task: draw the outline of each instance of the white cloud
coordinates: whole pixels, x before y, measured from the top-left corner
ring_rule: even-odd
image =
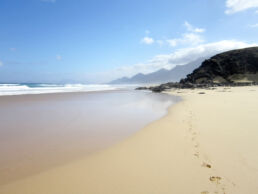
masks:
[[[183,34],[182,38],[173,39],[169,39],[167,40],[168,44],[172,47],[175,47],[181,45],[196,45],[201,43],[204,42],[203,38],[199,35],[195,33],[187,33]]]
[[[162,68],[170,69],[178,65],[184,65],[201,57],[205,57],[210,56],[226,51],[242,48],[254,46],[258,46],[257,44],[249,44],[244,42],[232,40],[224,40],[222,41],[204,44],[199,45],[186,48],[179,49],[169,54],[159,55],[155,56],[147,62],[143,63],[139,63],[132,65],[123,66],[113,70],[110,72],[101,72],[101,76],[107,79],[102,81],[107,81],[118,78],[124,76],[132,76],[138,73],[150,73],[158,70]]]
[[[1,60],[0,63],[0,67],[3,66],[3,62]]]
[[[197,33],[201,33],[205,32],[205,29],[203,28],[197,28],[191,25],[189,22],[185,21],[184,25],[189,32]]]
[[[182,45],[197,45],[204,42],[204,40],[202,36],[199,34],[205,32],[205,29],[203,28],[197,28],[190,24],[189,22],[185,21],[184,24],[185,28],[186,26],[187,33],[183,33],[181,38],[167,39],[166,42],[172,47],[174,47]]]
[[[247,10],[248,9],[254,8],[258,8],[258,0],[226,0],[226,4],[227,10],[224,12],[227,14],[231,14]]]
[[[252,28],[258,28],[258,23],[255,24],[249,26]]]
[[[56,59],[60,61],[61,59],[62,61],[62,56],[60,55],[56,55]]]
[[[149,45],[154,43],[154,39],[150,37],[147,36],[145,37],[140,41],[143,43]]]
[[[171,47],[176,47],[180,41],[180,39],[170,39],[166,40]]]
[[[182,34],[182,37],[178,38],[169,39],[165,39],[153,40],[155,39],[149,36],[150,32],[151,31],[147,30],[145,32],[146,36],[141,40],[141,44],[142,43],[149,45],[156,43],[160,46],[163,46],[165,43],[172,47],[174,47],[182,45],[196,45],[201,43],[204,42],[204,41],[201,35],[199,34],[205,32],[205,29],[203,28],[199,28],[195,27],[188,22],[187,21],[183,22],[187,32]]]

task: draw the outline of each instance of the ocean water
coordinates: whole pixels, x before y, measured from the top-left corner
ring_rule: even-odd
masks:
[[[118,85],[98,84],[46,84],[42,83],[38,84],[32,83],[34,84],[0,84],[0,96],[13,95],[34,94],[58,93],[71,92],[78,92],[83,91],[81,92],[100,91],[105,91],[122,89],[129,88],[133,88],[137,86],[135,85],[122,85],[124,86]]]
[[[49,169],[75,161],[107,148],[129,137],[141,129],[148,124],[160,118],[166,114],[168,107],[177,102],[178,98],[164,94],[145,91],[129,90],[120,90],[100,92],[92,92],[60,93],[48,95],[24,95],[0,96],[0,186],[16,180],[42,172]]]

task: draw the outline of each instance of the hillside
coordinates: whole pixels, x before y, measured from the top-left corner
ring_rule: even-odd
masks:
[[[250,82],[258,82],[258,46],[249,48],[234,50],[226,52],[216,55],[208,60],[205,60],[200,67],[196,69],[184,79],[179,83],[192,83],[196,84],[209,83],[227,83]]]
[[[218,54],[203,62],[200,67],[196,68],[192,73],[187,75],[186,78],[180,80],[180,82],[170,82],[153,87],[140,87],[136,89],[147,89],[151,90],[155,92],[161,92],[168,89],[173,88],[190,88],[222,86],[228,85],[229,86],[243,86],[255,84],[258,84],[258,47],[251,47],[249,48],[234,50]]]

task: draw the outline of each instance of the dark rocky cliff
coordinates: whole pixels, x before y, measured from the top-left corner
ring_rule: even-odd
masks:
[[[194,70],[191,74],[187,75],[187,78],[181,80],[180,83],[192,83],[196,84],[211,83],[224,83],[247,82],[258,82],[258,47],[250,47],[252,48],[239,49],[226,52],[216,55],[208,60],[205,60],[200,67]]]
[[[151,90],[155,92],[161,92],[168,89],[173,88],[203,88],[219,86],[239,86],[254,85],[252,84],[258,85],[258,46],[249,48],[234,50],[222,53],[214,56],[209,59],[204,61],[201,66],[196,69],[190,74],[179,82],[171,82],[163,84],[153,87],[142,87],[137,89],[147,89]]]

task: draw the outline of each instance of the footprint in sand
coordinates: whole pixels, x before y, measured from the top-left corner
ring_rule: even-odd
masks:
[[[196,156],[198,159],[199,157],[199,152],[197,152],[193,155]]]
[[[202,165],[202,167],[211,168],[211,165],[205,162],[203,162]]]
[[[194,136],[198,134],[195,132],[192,133],[193,137]]]
[[[212,176],[208,179],[212,182],[218,184],[220,184],[220,182],[222,178],[218,176]]]
[[[202,167],[211,168],[211,165],[207,163],[203,162]]]
[[[222,194],[226,194],[226,188],[224,184],[221,184],[222,178],[218,176],[212,176],[208,179],[213,183],[216,184],[217,188],[217,189],[221,190],[221,192]],[[219,192],[220,191],[215,191],[215,194],[218,194]]]

